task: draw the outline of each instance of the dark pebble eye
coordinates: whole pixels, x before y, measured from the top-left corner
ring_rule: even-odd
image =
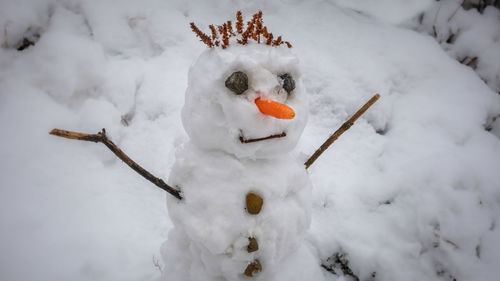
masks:
[[[295,82],[291,75],[287,73],[286,73],[279,76],[283,81],[283,83],[282,85],[286,92],[289,94],[295,89]]]
[[[240,71],[238,71],[233,73],[227,78],[225,82],[225,86],[236,94],[239,95],[246,91],[248,88],[248,78],[246,74]]]

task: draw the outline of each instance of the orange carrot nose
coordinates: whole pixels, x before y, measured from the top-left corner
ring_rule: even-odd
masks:
[[[272,116],[279,119],[292,119],[295,117],[295,113],[292,108],[284,104],[275,101],[269,100],[261,100],[260,98],[256,98],[258,99],[255,99],[255,103],[260,111],[262,113],[266,115]]]

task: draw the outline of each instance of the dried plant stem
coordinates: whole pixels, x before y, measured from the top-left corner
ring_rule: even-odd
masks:
[[[242,34],[243,32],[243,20],[241,11],[237,11],[236,18],[237,19],[236,24],[236,29],[238,34]]]
[[[241,143],[251,143],[264,140],[272,139],[277,138],[281,138],[286,136],[286,133],[284,132],[280,133],[282,134],[277,134],[266,137],[254,139],[244,139],[241,135],[240,138],[239,137]]]
[[[201,40],[203,42],[209,47],[211,48],[215,45],[214,44],[210,36],[207,35],[200,30],[199,29],[194,23],[195,22],[191,22],[190,25],[192,30]]]
[[[273,41],[273,34],[268,32],[267,27],[264,26],[262,16],[262,10],[252,16],[252,19],[248,22],[245,30],[241,11],[237,11],[236,16],[236,34],[233,30],[232,21],[228,21],[222,25],[218,25],[217,28],[213,25],[208,25],[212,34],[206,34],[199,29],[193,22],[190,23],[192,31],[210,48],[222,46],[222,49],[226,49],[230,44],[229,40],[232,36],[241,38],[236,38],[236,42],[242,45],[246,45],[251,38],[253,40],[261,44],[261,35],[267,40],[263,41],[266,45],[275,46],[279,46],[284,44],[289,48],[293,48],[289,41],[283,41],[281,36],[277,37],[277,39]]]
[[[160,188],[164,190],[180,200],[182,199],[180,191],[172,187],[167,184],[161,179],[154,176],[150,173],[144,169],[131,159],[120,149],[110,140],[107,138],[106,133],[104,128],[102,131],[96,134],[88,134],[69,131],[57,129],[50,130],[50,135],[53,135],[70,139],[96,142],[101,142],[106,146],[119,158],[134,170],[145,178],[153,183]]]
[[[433,35],[437,40],[437,31],[436,27],[438,16],[439,15],[442,4],[442,2],[440,2],[440,4],[435,15],[432,28],[433,28]]]
[[[229,31],[227,25],[227,23],[224,23],[222,27],[223,32],[222,33],[222,48],[225,49],[229,46],[229,35],[230,37]]]
[[[465,0],[462,0],[462,2],[458,4],[457,8],[456,8],[452,14],[448,19],[447,22],[450,22],[451,20],[457,13],[462,6],[464,4]]]
[[[161,272],[163,272],[163,270],[158,261],[153,254],[153,265]]]
[[[304,164],[307,170],[325,150],[341,135],[350,128],[359,117],[370,107],[378,100],[380,96],[379,94],[376,94],[366,103],[350,118],[337,129],[315,152]]]
[[[2,43],[2,47],[5,48],[9,48],[8,39],[8,27],[10,23],[10,21],[7,21],[7,22],[4,27],[4,42]]]

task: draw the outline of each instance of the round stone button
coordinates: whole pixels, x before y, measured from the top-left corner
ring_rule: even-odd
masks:
[[[258,250],[259,248],[257,241],[254,237],[249,237],[249,243],[247,247],[248,254],[249,253],[254,252]]]
[[[249,277],[251,277],[255,276],[262,271],[262,267],[259,261],[257,260],[255,260],[255,261],[249,264],[245,270],[244,274]]]
[[[246,208],[248,213],[254,215],[260,213],[263,203],[263,199],[258,195],[254,193],[248,193],[246,197]]]

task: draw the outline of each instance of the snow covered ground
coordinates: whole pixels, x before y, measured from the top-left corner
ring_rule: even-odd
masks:
[[[112,140],[132,158],[154,174],[166,179],[174,160],[175,147],[187,139],[180,118],[189,67],[205,47],[189,29],[189,22],[194,21],[201,27],[233,18],[238,8],[247,16],[261,9],[267,26],[290,41],[301,61],[305,83],[310,96],[310,118],[297,149],[307,158],[330,134],[375,93],[381,93],[382,98],[309,169],[314,188],[313,223],[307,238],[327,265],[327,258],[340,254],[349,260],[349,268],[362,280],[498,280],[500,253],[500,121],[493,122],[500,113],[500,97],[473,70],[450,57],[432,37],[404,27],[421,13],[434,7],[433,1],[388,0],[364,1],[200,1],[195,2],[150,0],[140,1],[0,0],[0,126],[2,130],[0,153],[0,280],[149,280],[159,275],[156,264],[169,270],[160,260],[159,249],[171,226],[165,206],[165,194],[127,167],[102,145],[61,139],[48,135],[49,130],[57,128],[94,133],[105,127]],[[482,61],[480,67],[493,76],[500,63],[494,52],[491,59]],[[24,37],[37,43],[19,52]],[[350,280],[336,268],[338,275],[331,275],[332,280]],[[491,42],[498,42],[498,33],[492,32]]]
[[[447,52],[452,57],[464,64],[472,67],[485,82],[496,92],[500,94],[500,3],[498,0],[496,6],[487,6],[483,9],[479,8],[475,9],[470,7],[467,3],[477,3],[481,1],[466,1],[444,0],[433,4],[412,23],[415,29],[435,37],[440,44]],[[463,8],[469,8],[467,11]]]

